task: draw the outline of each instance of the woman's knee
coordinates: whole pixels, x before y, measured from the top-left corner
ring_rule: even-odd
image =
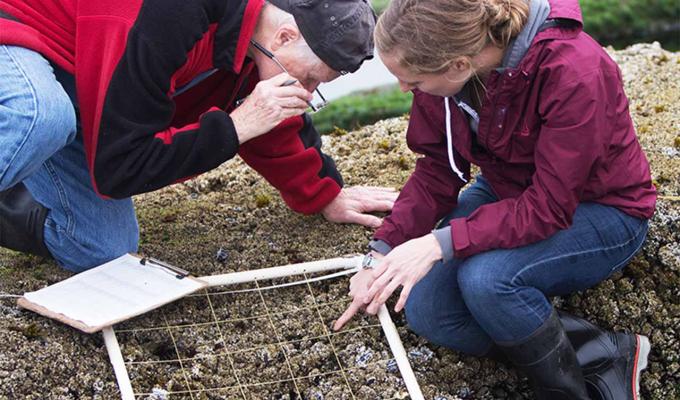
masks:
[[[428,303],[415,303],[407,304],[405,311],[406,319],[410,329],[418,335],[426,339],[431,343],[448,348],[470,355],[482,356],[491,343],[487,335],[481,330],[471,316],[463,317],[451,320],[451,313],[445,313],[440,304],[436,300]]]
[[[409,295],[405,307],[405,316],[409,327],[412,331],[420,336],[428,338],[433,331],[437,316],[435,314],[431,303],[431,299],[427,298],[416,286]]]
[[[507,265],[507,260],[500,259],[496,257],[473,257],[461,265],[458,274],[458,284],[463,297],[466,303],[471,310],[484,310],[495,305],[498,305],[502,298],[510,289],[507,277],[502,272],[508,269],[502,267]]]
[[[470,315],[462,310],[456,311],[451,309],[434,293],[423,288],[417,291],[417,285],[409,296],[405,309],[405,315],[409,327],[413,332],[434,344],[460,351],[467,354],[478,355],[488,346],[486,335],[480,330]]]
[[[450,309],[455,308],[455,301],[451,296],[450,292],[455,290],[455,277],[448,265],[444,265],[437,263],[432,268],[429,273],[412,288],[407,299],[405,307],[405,315],[410,328],[416,333],[421,336],[431,339],[437,330],[438,324],[443,317],[443,309],[447,308]]]

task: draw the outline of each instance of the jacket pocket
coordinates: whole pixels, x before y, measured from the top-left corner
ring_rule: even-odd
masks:
[[[525,119],[518,124],[517,128],[512,131],[511,138],[511,162],[529,163],[533,163],[535,149],[538,136],[538,128],[532,129]]]

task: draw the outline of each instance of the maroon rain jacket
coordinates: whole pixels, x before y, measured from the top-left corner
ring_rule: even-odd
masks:
[[[417,161],[416,168],[403,189],[393,209],[373,238],[394,247],[410,239],[429,233],[438,221],[456,207],[458,193],[470,177],[470,163],[476,164],[493,188],[500,201],[482,206],[466,218],[453,219],[450,224],[455,258],[463,258],[492,249],[517,247],[539,241],[571,225],[575,210],[580,202],[594,202],[615,207],[634,217],[648,220],[654,212],[657,192],[651,182],[649,165],[636,137],[619,68],[596,41],[582,31],[582,19],[577,0],[552,0],[549,18],[570,21],[572,25],[546,29],[535,36],[528,51],[517,67],[491,73],[485,84],[487,91],[480,114],[477,141],[482,150],[473,150],[471,129],[462,110],[450,98],[451,160],[447,146],[445,98],[415,91],[407,137],[408,148],[423,156]]]

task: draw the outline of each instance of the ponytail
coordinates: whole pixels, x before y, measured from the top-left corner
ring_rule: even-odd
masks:
[[[528,3],[523,0],[483,0],[484,5],[487,15],[488,37],[489,41],[498,47],[502,48],[507,47],[511,39],[515,37],[520,33],[524,26],[528,17],[529,10]]]

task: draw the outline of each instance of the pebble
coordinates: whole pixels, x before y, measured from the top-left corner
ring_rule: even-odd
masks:
[[[672,147],[665,147],[661,149],[662,154],[663,154],[671,158],[680,156],[680,150],[677,149]]]
[[[471,397],[473,393],[471,389],[467,387],[463,387],[458,390],[457,394],[460,398],[464,399],[471,398]]]
[[[229,254],[228,250],[221,248],[220,247],[218,251],[217,250],[215,257],[217,262],[224,263],[229,259]]]
[[[101,392],[104,388],[104,383],[102,380],[98,379],[93,383],[93,390],[96,394],[97,393]]]
[[[265,366],[269,365],[269,364],[272,360],[271,354],[268,349],[267,350],[266,348],[259,351],[259,358],[261,359]]]
[[[414,362],[420,363],[424,363],[430,360],[435,354],[428,348],[424,346],[411,350],[408,354],[409,358]]]
[[[367,365],[373,357],[373,353],[371,349],[364,347],[366,346],[362,346],[358,349],[359,353],[355,358],[355,364],[360,367],[366,367]]]
[[[395,359],[390,359],[392,360],[389,360],[386,366],[386,370],[390,373],[396,373],[399,371],[398,366],[398,365]]]
[[[148,398],[146,399],[149,400],[167,400],[168,398],[168,391],[165,390],[160,388],[153,388],[152,392]]]
[[[324,400],[325,398],[322,392],[315,391],[311,394],[311,398],[315,400]]]

